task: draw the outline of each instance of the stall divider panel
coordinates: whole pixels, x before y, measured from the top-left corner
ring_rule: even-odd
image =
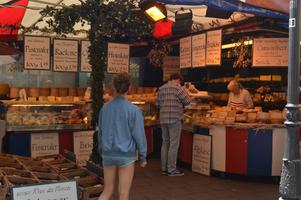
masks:
[[[192,164],[192,160],[193,142],[193,136],[192,132],[187,131],[183,130],[182,130],[180,142],[179,153],[179,159],[180,161],[188,164]]]
[[[257,130],[255,129],[249,129],[248,132],[248,175],[267,176],[271,176],[272,166],[272,134],[273,134],[272,130],[268,129]]]
[[[226,132],[226,172],[235,174],[246,175],[247,173],[247,161],[248,161],[247,157],[248,153],[247,154],[248,146],[248,130],[244,128],[237,128],[227,127]]]
[[[29,133],[17,133],[13,132],[15,133],[8,133],[8,153],[11,154],[30,157],[31,147],[31,141],[30,143],[31,138],[31,134]]]
[[[152,127],[147,126],[145,127],[145,131],[147,142],[147,154],[149,155],[153,153],[153,131]]]
[[[226,127],[224,126],[213,126],[210,130],[210,134],[212,137],[212,159],[211,163],[212,169],[217,171],[224,172],[226,171]]]
[[[282,167],[282,160],[284,153],[284,141],[286,128],[274,128],[273,130],[273,134],[272,152],[272,170],[271,175],[274,176],[279,176],[281,175]]]
[[[74,151],[73,144],[74,146],[73,141],[73,132],[69,131],[64,131],[60,133],[59,134],[59,144],[60,154],[64,155],[64,150],[68,150],[68,151],[72,152]]]

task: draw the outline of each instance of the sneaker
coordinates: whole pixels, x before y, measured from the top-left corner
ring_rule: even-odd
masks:
[[[171,176],[184,176],[184,173],[180,171],[176,170],[172,172],[168,172],[168,174],[166,175]]]
[[[161,170],[161,174],[163,175],[167,175],[169,173],[166,171]]]

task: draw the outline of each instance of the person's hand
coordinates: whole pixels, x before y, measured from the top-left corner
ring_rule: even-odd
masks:
[[[142,168],[146,167],[147,163],[146,159],[145,161],[141,161],[140,164],[140,165]]]

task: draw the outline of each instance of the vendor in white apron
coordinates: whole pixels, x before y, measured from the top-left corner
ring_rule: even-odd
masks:
[[[247,90],[242,87],[242,85],[235,80],[231,80],[227,87],[227,89],[230,91],[228,101],[228,106],[232,108],[234,110],[240,110],[252,108],[254,107],[252,99],[250,94]]]

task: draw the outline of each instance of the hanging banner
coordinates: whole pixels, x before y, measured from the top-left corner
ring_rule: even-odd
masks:
[[[206,64],[206,34],[202,34],[198,35],[192,36],[192,67],[204,67]]]
[[[77,72],[78,70],[78,41],[76,40],[68,40],[54,39],[53,50],[54,48],[53,59],[53,71],[66,72]]]
[[[262,66],[266,67],[283,66],[287,67],[288,65],[288,38],[256,38],[258,39],[254,39],[253,50],[253,66],[256,67]]]
[[[191,37],[186,37],[181,39],[180,40],[180,68],[187,68],[191,67],[191,44]]]
[[[50,39],[49,37],[29,36],[24,36],[24,69],[31,70],[50,70]]]
[[[180,60],[178,56],[165,56],[163,60],[163,81],[168,81],[170,79],[170,75],[176,73],[180,73]]]
[[[42,156],[59,154],[59,137],[58,133],[32,133],[31,136],[31,157],[36,158],[34,157]]]
[[[193,146],[192,165],[192,171],[209,176],[210,176],[211,162],[211,140],[212,140],[211,136],[206,135],[202,135],[194,134],[193,139]]]
[[[12,193],[12,200],[47,200],[78,200],[78,193],[77,184],[75,180],[71,180],[73,181],[66,181],[53,183],[49,183],[24,185],[12,187],[11,191]]]
[[[90,41],[81,41],[81,60],[80,71],[83,72],[92,72],[92,68],[89,62],[89,53]]]
[[[94,131],[81,131],[79,132],[75,132],[73,133],[74,147],[74,154],[76,155],[77,163],[78,165],[82,166],[86,165],[86,161],[89,160],[90,156],[92,152],[93,144],[93,137]]]
[[[206,65],[221,65],[221,57],[222,39],[222,30],[218,30],[214,31],[211,31],[207,32],[207,39],[206,56]]]
[[[107,72],[110,73],[116,73],[129,72],[129,68],[130,50],[130,46],[127,44],[112,43],[108,43],[108,57]]]

